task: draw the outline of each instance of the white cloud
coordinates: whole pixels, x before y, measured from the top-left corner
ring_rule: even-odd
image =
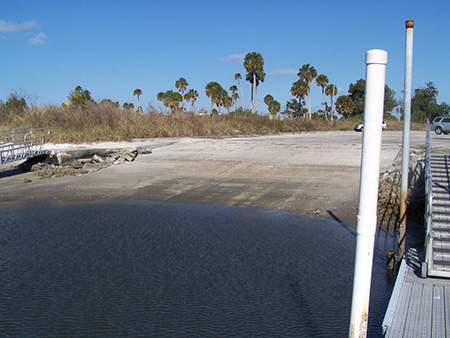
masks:
[[[245,55],[243,54],[232,54],[227,56],[219,58],[219,61],[224,62],[230,62],[243,63],[244,61]]]
[[[271,71],[266,75],[282,75],[280,76],[289,75],[297,75],[298,71],[299,70],[291,69],[278,69]]]
[[[23,31],[39,31],[40,27],[39,23],[35,20],[28,21],[22,22],[7,22],[3,20],[0,20],[0,32],[5,34]],[[48,38],[46,34],[42,32],[34,33],[32,38],[30,38],[27,42],[35,45],[40,44],[44,44],[46,39]],[[6,40],[6,36],[0,36],[0,38]]]
[[[34,37],[28,40],[28,43],[33,44],[43,44],[45,43],[45,39],[47,39],[47,35],[41,32],[42,33],[34,34]]]
[[[0,20],[0,33],[8,33],[21,31],[39,29],[39,24],[34,20],[29,21],[25,22],[7,22],[3,20]]]

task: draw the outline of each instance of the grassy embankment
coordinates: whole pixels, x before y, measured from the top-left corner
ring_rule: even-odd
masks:
[[[281,120],[271,119],[267,116],[258,116],[248,117],[240,115],[229,114],[218,116],[199,116],[188,113],[170,114],[163,114],[157,111],[146,114],[126,111],[107,104],[93,104],[85,106],[61,108],[53,106],[45,106],[37,108],[28,108],[21,114],[0,117],[0,129],[6,129],[23,126],[37,127],[49,127],[51,131],[47,142],[60,143],[74,143],[108,141],[126,141],[136,138],[183,137],[202,137],[217,138],[241,135],[263,135],[293,132],[344,130],[352,130],[358,121],[342,120],[336,121],[292,119]],[[402,122],[395,120],[387,120],[388,130],[401,130]],[[424,125],[412,124],[412,130],[424,130]]]

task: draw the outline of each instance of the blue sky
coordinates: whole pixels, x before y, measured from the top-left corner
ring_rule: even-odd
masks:
[[[426,82],[433,81],[439,90],[438,103],[444,101],[450,104],[450,26],[449,22],[450,4],[449,0],[435,1],[396,0],[360,1],[241,0],[237,1],[194,0],[190,1],[119,0],[31,1],[2,1],[0,8],[0,99],[5,100],[10,92],[21,92],[37,105],[49,104],[60,105],[77,85],[89,90],[95,100],[109,98],[115,101],[138,103],[132,92],[137,88],[142,89],[141,104],[146,109],[149,103],[159,109],[163,105],[156,98],[158,91],[175,90],[175,81],[183,76],[200,95],[194,107],[209,109],[210,104],[204,89],[209,81],[217,81],[226,89],[235,84],[234,73],[241,73],[244,79],[246,73],[242,64],[244,55],[253,51],[261,53],[265,62],[266,79],[258,88],[258,111],[267,112],[263,97],[269,93],[284,106],[291,98],[290,87],[298,79],[297,70],[304,64],[309,63],[339,88],[339,94],[346,94],[350,84],[365,76],[365,52],[376,48],[388,51],[386,82],[401,99],[404,82],[405,20],[415,20],[412,88],[424,87]],[[321,89],[314,84],[311,90],[313,108],[319,109],[322,101]],[[250,98],[250,83],[241,81],[247,108]]]

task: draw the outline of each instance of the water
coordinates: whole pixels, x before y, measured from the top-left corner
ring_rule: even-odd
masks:
[[[0,269],[1,273],[0,332],[1,337],[293,337],[344,337],[348,335],[351,300],[355,238],[354,231],[337,222],[330,220],[262,209],[197,204],[139,201],[110,201],[106,203],[60,204],[50,202],[29,204],[9,203],[0,205]],[[377,243],[369,323],[369,337],[381,337],[381,323],[393,285],[385,273],[385,247],[392,239],[383,235]]]

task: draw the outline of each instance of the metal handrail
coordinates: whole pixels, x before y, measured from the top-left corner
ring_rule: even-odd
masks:
[[[50,131],[49,128],[40,128],[20,127],[18,128],[13,128],[6,130],[0,130],[0,164],[2,164],[38,155],[44,153],[45,137],[49,135]]]
[[[429,120],[427,121],[426,142],[425,170],[425,187],[426,199],[425,212],[424,219],[426,228],[425,245],[425,264],[422,268],[422,277],[426,277],[428,269],[432,268],[433,262],[429,262],[432,257],[433,239],[431,235],[432,223],[433,196],[432,185],[431,158],[430,126]]]
[[[13,128],[5,130],[0,130],[0,146],[6,143],[10,144],[11,143],[15,143],[23,141],[25,142],[30,139],[39,138],[45,137],[45,136],[49,135],[50,131],[47,127],[40,128],[22,127],[17,128]],[[40,135],[36,135],[36,132],[44,131],[48,131]]]

